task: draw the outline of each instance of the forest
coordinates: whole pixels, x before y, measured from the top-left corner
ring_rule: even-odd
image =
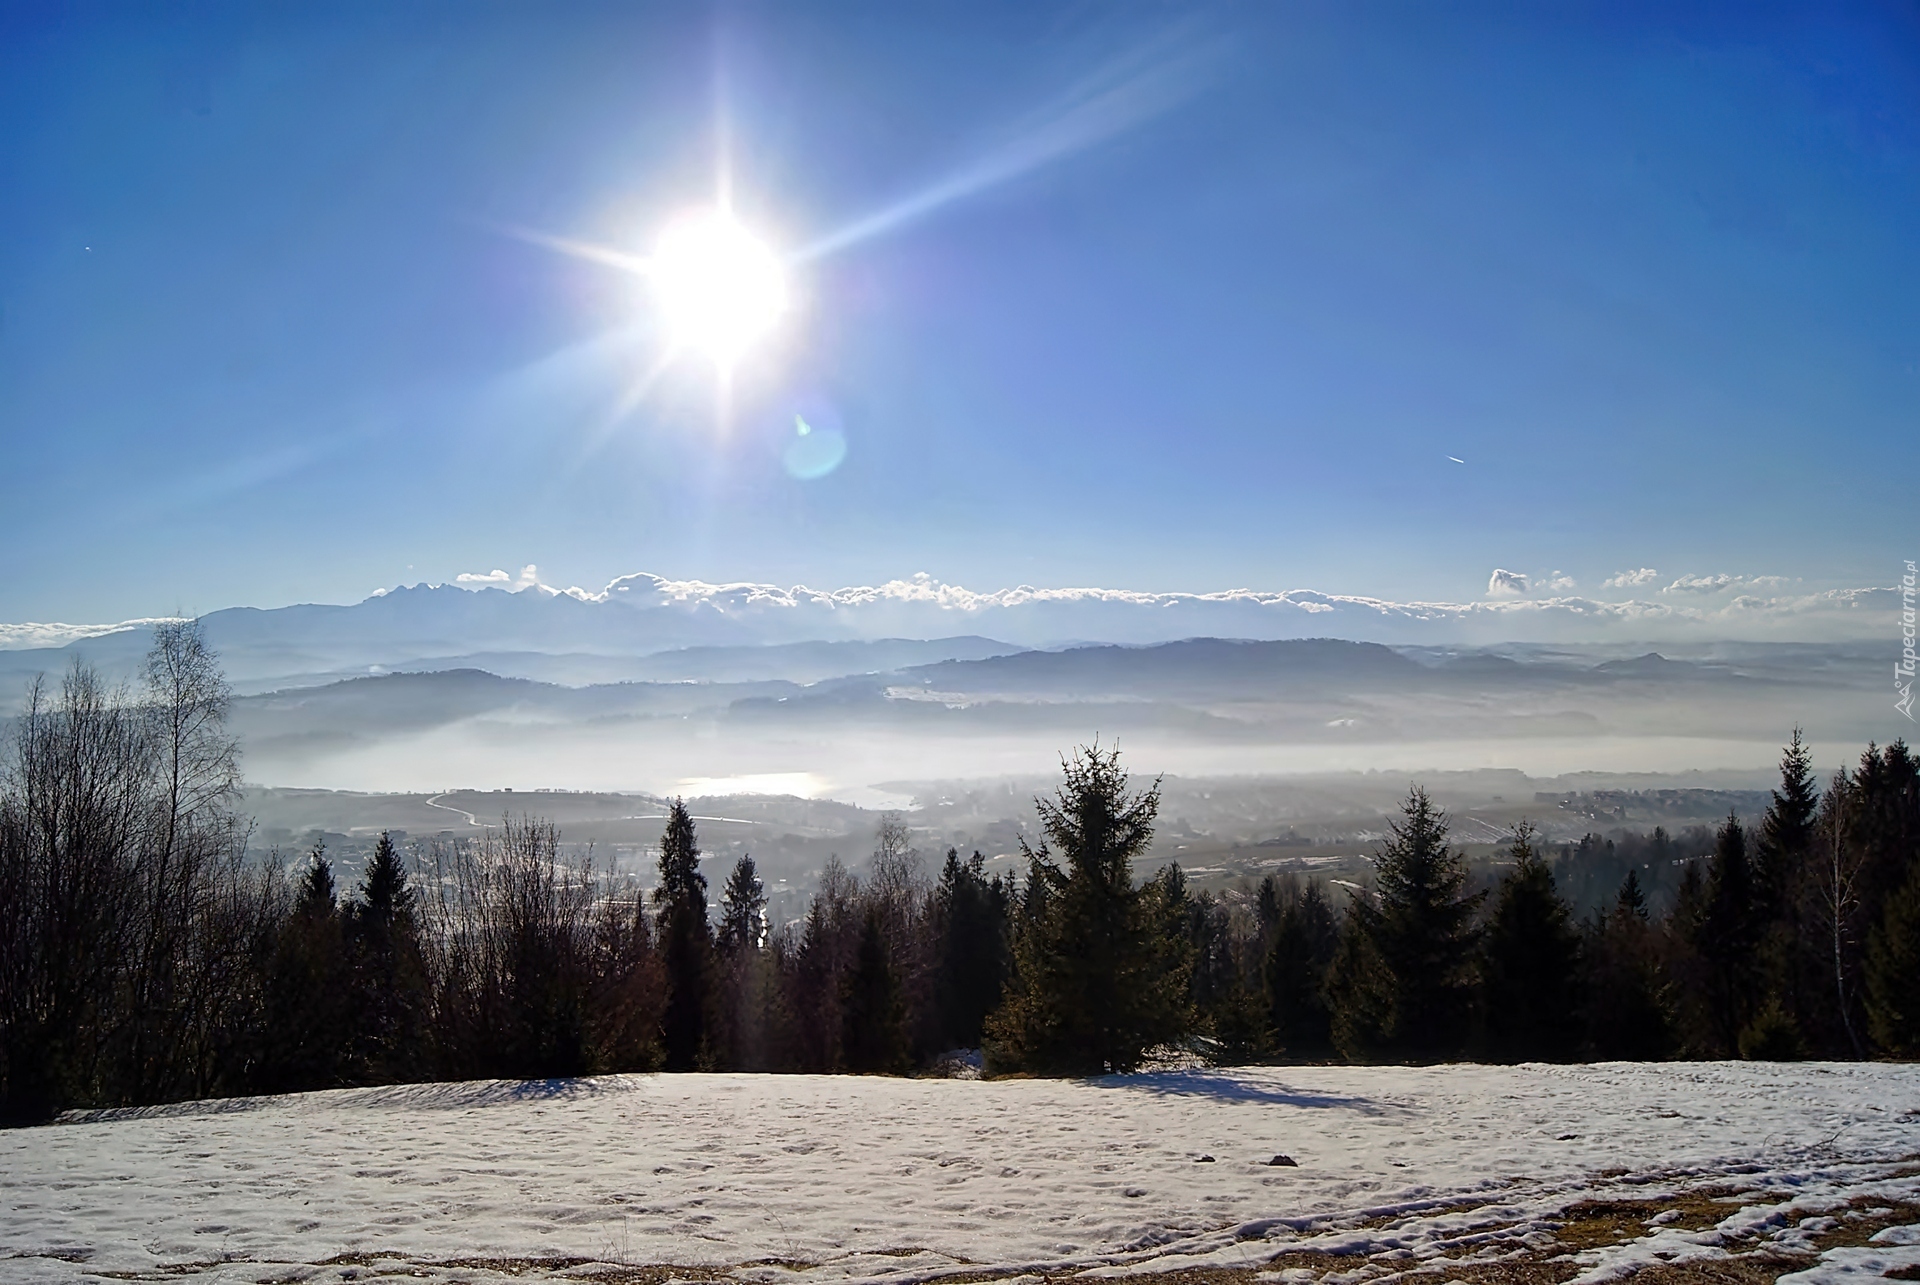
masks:
[[[323,847],[294,862],[254,851],[238,801],[238,746],[224,725],[230,691],[195,624],[161,624],[139,685],[116,688],[83,666],[31,689],[0,775],[0,1118],[34,1122],[64,1109],[416,1081],[696,1070],[893,1074],[937,1072],[960,1052],[979,1049],[986,1074],[1084,1075],[1129,1071],[1172,1056],[1223,1063],[1862,1058],[1920,1055],[1920,759],[1902,742],[1865,748],[1856,766],[1821,782],[1797,730],[1782,753],[1779,784],[1755,825],[1733,817],[1696,843],[1653,835],[1553,851],[1524,823],[1513,832],[1496,882],[1475,887],[1441,810],[1414,786],[1362,889],[1273,876],[1235,896],[1191,889],[1177,864],[1136,879],[1156,823],[1158,783],[1132,781],[1113,748],[1071,752],[1017,877],[987,875],[983,855],[952,852],[929,874],[897,817],[884,820],[861,873],[829,862],[803,919],[773,928],[750,855],[710,888],[688,808],[672,806],[651,890],[565,845],[551,822],[512,816],[478,836],[404,851],[384,837],[355,887],[339,887]]]

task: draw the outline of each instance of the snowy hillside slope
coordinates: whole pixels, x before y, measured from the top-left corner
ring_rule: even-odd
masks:
[[[888,1281],[1215,1269],[1250,1283],[1377,1279],[1419,1268],[1427,1280],[1498,1280],[1501,1263],[1545,1262],[1544,1280],[1607,1281],[1637,1266],[1765,1251],[1779,1272],[1812,1266],[1811,1281],[1920,1263],[1920,1067],[1878,1064],[1614,1064],[1575,1067],[1287,1068],[1152,1073],[1079,1082],[688,1075],[406,1086],[79,1114],[60,1124],[0,1133],[0,1278],[23,1283],[150,1279],[231,1282],[393,1279],[661,1281],[724,1274],[754,1282]]]

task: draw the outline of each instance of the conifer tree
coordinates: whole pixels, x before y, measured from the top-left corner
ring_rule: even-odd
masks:
[[[724,888],[709,988],[711,999],[707,1037],[711,1060],[718,1069],[763,1070],[767,1068],[769,1028],[773,1014],[774,969],[767,950],[766,895],[751,855],[744,855],[736,862]]]
[[[325,843],[322,839],[310,853],[308,865],[301,880],[295,908],[295,916],[311,921],[329,920],[337,910],[336,890],[330,863],[325,854]]]
[[[1768,1037],[1756,1032],[1747,1036],[1748,1045],[1782,1055],[1805,1046],[1800,1031],[1822,1045],[1835,1043],[1822,1031],[1833,1023],[1828,953],[1820,949],[1824,921],[1821,872],[1816,857],[1822,795],[1801,730],[1796,727],[1780,761],[1780,786],[1774,790],[1756,836],[1755,905],[1757,944],[1757,993],[1765,997]]]
[[[1597,915],[1588,936],[1586,1006],[1588,1052],[1602,1060],[1654,1060],[1668,1055],[1673,1041],[1669,990],[1661,966],[1647,906],[1636,872],[1629,869],[1611,910]]]
[[[363,875],[360,902],[365,917],[373,923],[388,924],[399,918],[411,918],[414,910],[415,894],[409,884],[406,870],[388,831],[382,831],[374,852]]]
[[[1644,923],[1649,919],[1649,912],[1646,898],[1636,871],[1630,869],[1623,880],[1617,899],[1617,909],[1621,912],[1630,915]],[[1663,835],[1662,831],[1656,826],[1656,835]]]
[[[1854,777],[1848,838],[1857,891],[1855,940],[1865,945],[1857,966],[1867,1031],[1883,1050],[1914,1048],[1914,1007],[1910,982],[1914,975],[1914,908],[1909,891],[1920,874],[1920,760],[1901,739],[1876,751],[1870,744]]]
[[[416,894],[389,833],[383,831],[365,870],[357,900],[351,906],[346,924],[350,945],[353,1004],[349,1075],[362,1082],[389,1082],[410,1078],[421,1066],[427,985],[416,914]]]
[[[989,881],[984,872],[985,858],[977,851],[965,862],[950,848],[934,895],[933,928],[935,934],[933,996],[937,1042],[944,1048],[974,1048],[980,1045],[986,1018],[1000,1002],[1010,965],[1008,937],[1011,891],[997,875]]]
[[[1323,994],[1328,1013],[1330,1038],[1335,1049],[1348,1061],[1362,1062],[1391,1054],[1398,1012],[1396,976],[1377,946],[1370,906],[1363,892],[1352,892],[1341,918],[1334,956],[1328,967]]]
[[[1907,881],[1889,902],[1869,948],[1866,970],[1866,1006],[1870,1033],[1879,1047],[1895,1057],[1912,1058],[1920,1055],[1920,857],[1915,857]]]
[[[863,920],[859,882],[834,855],[827,860],[783,976],[786,984],[786,1007],[790,1015],[788,1064],[796,1070],[828,1073],[841,1065],[840,1040],[844,1025],[842,1011],[845,974],[852,968]]]
[[[347,1037],[345,950],[331,866],[322,840],[312,849],[298,886],[292,912],[282,927],[267,988],[266,1013],[268,1040],[260,1076],[269,1091],[299,1091],[333,1086],[339,1081]]]
[[[910,1067],[904,1007],[893,961],[889,957],[887,934],[880,905],[870,900],[866,908],[853,964],[846,977],[843,988],[841,1053],[843,1069],[857,1073],[900,1074]]]
[[[1552,873],[1533,843],[1537,830],[1524,820],[1515,830],[1507,851],[1516,868],[1503,878],[1485,938],[1485,994],[1488,1052],[1498,1061],[1560,1061],[1572,1059],[1578,1039],[1576,984],[1579,942],[1568,908],[1556,892]]]
[[[1274,918],[1261,971],[1270,1023],[1279,1050],[1295,1058],[1321,1057],[1331,1049],[1331,1026],[1323,992],[1339,943],[1338,923],[1318,881],[1282,890],[1270,877],[1262,884],[1263,913],[1265,899],[1271,894]]]
[[[1756,872],[1756,898],[1762,913],[1772,917],[1784,916],[1812,844],[1821,792],[1812,768],[1811,752],[1797,726],[1781,758],[1781,787],[1771,792],[1771,801],[1760,827],[1758,868]]]
[[[1853,841],[1861,851],[1861,899],[1864,905],[1875,908],[1874,918],[1905,882],[1915,853],[1920,851],[1920,756],[1915,756],[1902,739],[1883,747],[1868,746],[1854,777],[1856,804]]]
[[[1283,895],[1280,883],[1274,874],[1264,876],[1256,892],[1255,905],[1255,920],[1263,954],[1278,923],[1283,909]]]
[[[707,883],[699,868],[699,853],[693,820],[682,799],[673,801],[661,842],[659,862],[660,882],[653,894],[659,909],[659,933],[668,991],[663,1027],[665,1069],[676,1072],[696,1069],[704,1055],[711,940],[707,914]]]
[[[1189,967],[1183,941],[1168,939],[1163,898],[1148,899],[1132,882],[1132,863],[1148,846],[1159,801],[1158,783],[1139,793],[1131,792],[1116,749],[1103,753],[1097,746],[1077,751],[1062,764],[1065,780],[1052,799],[1036,800],[1046,838],[1029,856],[1028,921],[1016,944],[1017,979],[989,1025],[989,1050],[995,1061],[1038,1071],[1074,1074],[1131,1070],[1150,1048],[1183,1036],[1192,1020],[1185,1002]],[[1055,851],[1066,861],[1064,870],[1052,861]]]
[[[732,954],[760,947],[763,943],[767,899],[751,855],[743,855],[736,863],[724,889],[719,930],[719,944],[723,953]]]
[[[1755,904],[1754,873],[1744,828],[1731,813],[1716,833],[1715,849],[1706,874],[1704,903],[1694,926],[1694,944],[1700,958],[1707,1029],[1702,1033],[1717,1056],[1729,1056],[1738,1053],[1741,1034],[1759,1010],[1757,949],[1760,933]]]
[[[1345,952],[1335,972],[1334,1008],[1351,1007],[1353,1020],[1340,1026],[1356,1045],[1349,1054],[1386,1055],[1418,1059],[1446,1058],[1462,1051],[1471,1031],[1478,935],[1472,922],[1482,895],[1466,893],[1467,873],[1463,857],[1448,845],[1446,818],[1422,788],[1414,787],[1403,806],[1403,814],[1376,855],[1373,897],[1354,898],[1347,929],[1366,938]]]

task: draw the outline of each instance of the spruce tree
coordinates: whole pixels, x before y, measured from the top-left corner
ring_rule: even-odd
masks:
[[[1854,780],[1850,836],[1857,901],[1855,939],[1865,946],[1858,964],[1866,1030],[1883,1050],[1914,1049],[1915,1004],[1910,983],[1915,975],[1914,910],[1909,891],[1920,874],[1920,760],[1901,739],[1877,750],[1869,745]]]
[[[1364,892],[1353,892],[1342,914],[1333,958],[1328,968],[1323,994],[1328,1014],[1330,1039],[1337,1052],[1348,1061],[1367,1061],[1390,1053],[1396,1025],[1398,995],[1395,975],[1376,944],[1375,920]]]
[[[1417,1059],[1442,1059],[1459,1054],[1471,1033],[1478,935],[1472,922],[1482,895],[1467,893],[1465,859],[1448,845],[1446,818],[1422,788],[1414,787],[1403,806],[1403,814],[1376,855],[1373,895],[1354,899],[1348,926],[1366,939],[1343,954],[1334,1006],[1351,1005],[1354,1021],[1341,1025],[1350,1041],[1378,1046],[1353,1052]],[[1384,985],[1386,1003],[1367,991]],[[1384,976],[1369,976],[1377,968]]]
[[[389,833],[382,832],[346,922],[350,946],[353,1000],[350,1075],[361,1082],[389,1082],[410,1078],[422,1065],[427,984],[416,916],[417,896]]]
[[[1516,868],[1503,878],[1485,938],[1485,998],[1488,1051],[1496,1061],[1564,1061],[1573,1058],[1578,1039],[1576,992],[1579,941],[1566,903],[1558,896],[1550,869],[1534,845],[1535,828],[1523,821],[1515,830],[1507,852]]]
[[[1670,990],[1661,967],[1646,902],[1636,872],[1630,870],[1622,883],[1613,908],[1597,916],[1588,935],[1586,1006],[1588,1053],[1597,1059],[1647,1061],[1667,1056],[1673,1044]]]
[[[736,863],[724,888],[718,937],[721,951],[729,955],[760,947],[765,929],[766,895],[751,855],[743,855]]]
[[[1737,1054],[1741,1034],[1759,1010],[1759,974],[1756,953],[1760,935],[1755,896],[1755,878],[1744,827],[1731,813],[1716,833],[1715,846],[1707,871],[1704,903],[1695,924],[1694,945],[1700,956],[1708,1045],[1719,1057]]]
[[[1279,921],[1283,908],[1283,895],[1280,883],[1274,874],[1268,874],[1262,880],[1257,890],[1255,904],[1255,916],[1259,941],[1264,949]]]
[[[311,921],[318,921],[330,918],[337,910],[336,890],[330,863],[325,854],[325,843],[322,839],[310,853],[308,864],[300,883],[295,909],[295,916]]]
[[[965,862],[950,848],[934,896],[934,973],[932,994],[938,1043],[944,1048],[974,1048],[980,1046],[986,1018],[1000,1002],[1010,965],[1008,942],[1011,890],[997,875],[989,881],[984,872],[985,858],[977,851]]]
[[[271,1091],[296,1091],[332,1087],[340,1081],[348,1037],[344,943],[331,866],[322,841],[312,850],[298,886],[293,911],[281,929],[265,996],[267,1043],[260,1072],[261,1086]]]
[[[1762,822],[1758,845],[1760,858],[1756,875],[1757,900],[1763,913],[1775,915],[1783,914],[1812,844],[1821,792],[1812,768],[1811,753],[1799,728],[1794,728],[1789,745],[1784,749],[1780,766],[1781,786],[1771,793],[1771,801]]]
[[[1323,1056],[1331,1049],[1332,1031],[1323,991],[1339,944],[1338,925],[1318,881],[1283,890],[1270,877],[1262,884],[1262,897],[1272,896],[1274,919],[1261,969],[1270,1025],[1280,1051],[1297,1059]]]
[[[743,855],[736,863],[724,887],[708,989],[710,998],[706,1036],[709,1059],[717,1069],[766,1070],[774,976],[767,949],[766,896],[751,855]]]
[[[661,842],[659,862],[660,882],[653,894],[659,909],[659,934],[668,990],[662,1033],[666,1070],[675,1071],[695,1070],[704,1056],[711,938],[707,915],[707,883],[700,870],[694,822],[682,799],[672,803]]]
[[[1039,849],[1029,849],[1028,921],[1016,944],[1017,980],[989,1025],[989,1051],[996,1062],[1036,1071],[1076,1074],[1133,1070],[1151,1047],[1180,1038],[1189,1031],[1192,1017],[1185,1001],[1189,966],[1184,940],[1169,938],[1163,896],[1148,897],[1132,883],[1132,864],[1150,843],[1159,801],[1158,783],[1139,793],[1131,792],[1116,749],[1102,753],[1096,744],[1063,762],[1065,780],[1052,799],[1036,800],[1045,839]],[[1051,859],[1056,852],[1066,861],[1064,870]]]
[[[1882,1050],[1896,1057],[1913,1058],[1920,1055],[1920,858],[1914,859],[1908,879],[1887,904],[1881,921],[1873,935],[1866,962],[1866,1007],[1870,1034]]]
[[[910,1068],[904,1006],[893,961],[889,957],[887,936],[880,906],[870,901],[866,908],[854,960],[843,984],[841,1054],[843,1069],[857,1073],[900,1074]]]
[[[1830,1008],[1826,952],[1819,951],[1819,881],[1813,858],[1821,794],[1800,729],[1796,727],[1780,761],[1780,787],[1774,790],[1757,836],[1754,905],[1757,962],[1757,992],[1767,997],[1762,1009],[1765,1030],[1743,1033],[1743,1047],[1765,1051],[1768,1057],[1781,1056],[1802,1047],[1799,1030],[1817,1030]]]
[[[1632,916],[1644,923],[1649,919],[1648,904],[1636,870],[1630,869],[1623,880],[1617,897],[1616,910]],[[1656,836],[1664,837],[1663,832],[1656,826]]]
[[[398,918],[413,916],[415,893],[409,885],[407,873],[388,831],[382,831],[374,853],[363,874],[360,903],[366,917],[374,923],[387,924]]]
[[[1860,895],[1865,907],[1884,907],[1905,882],[1915,853],[1920,851],[1920,761],[1901,739],[1883,747],[1868,746],[1854,779],[1857,813],[1854,822],[1854,841],[1861,850]]]

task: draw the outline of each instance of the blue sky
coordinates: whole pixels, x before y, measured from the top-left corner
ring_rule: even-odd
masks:
[[[7,7],[0,36],[0,619],[91,619],[359,597],[378,586],[537,563],[548,582],[596,587],[624,571],[842,586],[923,572],[972,587],[1085,584],[1158,590],[1291,589],[1457,600],[1481,596],[1493,568],[1566,573],[1585,593],[1619,570],[1786,577],[1808,588],[1889,583],[1912,555],[1920,360],[1920,18],[1900,6],[1259,4],[1197,5],[913,5]],[[725,118],[739,216],[788,253],[919,194],[990,181],[793,269],[798,308],[742,365],[729,422],[717,426],[710,370],[683,360],[617,415],[661,346],[660,321],[637,277],[541,247],[516,229],[642,252],[669,216],[712,198],[718,119]],[[846,459],[825,477],[796,478],[781,463],[796,412],[845,433]]]

